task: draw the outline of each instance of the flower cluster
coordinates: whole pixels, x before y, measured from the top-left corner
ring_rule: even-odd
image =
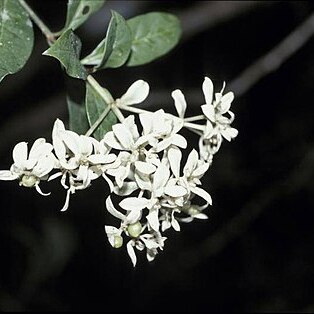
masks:
[[[141,80],[135,82],[121,98],[112,101],[110,105],[120,120],[100,141],[90,136],[81,135],[66,129],[62,121],[56,120],[52,133],[52,145],[41,138],[35,141],[28,154],[27,143],[23,142],[16,145],[13,150],[13,164],[9,170],[0,171],[0,180],[19,180],[21,186],[36,188],[38,192],[44,195],[39,186],[41,181],[50,181],[60,177],[61,185],[67,190],[66,199],[62,211],[67,210],[69,206],[70,195],[79,190],[88,188],[93,180],[102,178],[109,184],[110,194],[106,199],[106,210],[119,221],[117,226],[105,225],[105,232],[112,247],[119,248],[126,242],[127,251],[135,267],[136,259],[135,250],[146,250],[147,261],[153,261],[158,251],[163,249],[166,238],[163,234],[169,228],[180,231],[180,223],[207,218],[203,211],[212,201],[210,194],[201,187],[201,179],[212,163],[213,156],[218,150],[224,138],[229,141],[237,136],[237,130],[230,127],[235,115],[229,110],[234,97],[232,92],[223,95],[223,89],[214,95],[213,81],[206,77],[203,84],[205,103],[202,107],[203,115],[185,118],[185,113],[187,106],[183,93],[179,90],[175,90],[172,95],[178,116],[172,115],[161,109],[155,112],[149,112],[133,106],[145,100],[149,92],[149,85]],[[187,140],[178,132],[185,127],[199,134],[199,152],[194,149],[189,153],[185,164],[181,166],[182,150],[187,149]],[[135,113],[124,118],[121,110]],[[199,120],[205,120],[204,124],[191,123]],[[119,200],[118,207],[114,205],[113,200]]]

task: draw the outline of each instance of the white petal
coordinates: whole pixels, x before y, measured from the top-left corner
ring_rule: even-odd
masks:
[[[63,141],[65,144],[75,156],[80,154],[80,136],[76,133],[71,131],[65,130],[67,131],[62,131],[60,132],[60,136]]]
[[[172,197],[181,197],[187,194],[187,190],[184,187],[180,186],[166,186],[164,193]]]
[[[180,174],[180,166],[181,162],[182,154],[180,149],[174,146],[172,147],[170,147],[168,151],[168,157],[170,165],[170,167],[173,173],[176,178],[179,178]]]
[[[0,170],[0,180],[6,181],[10,181],[15,180],[19,178],[19,175],[15,174],[8,170]]]
[[[87,159],[89,162],[95,165],[100,164],[105,164],[114,162],[116,158],[116,155],[112,154],[106,155],[99,154],[96,154],[89,156]]]
[[[168,137],[158,143],[154,148],[154,149],[157,153],[162,151],[169,147],[172,143],[173,139],[172,137]]]
[[[176,109],[179,117],[182,118],[184,118],[185,113],[187,105],[186,102],[185,98],[181,90],[177,89],[178,90],[173,91],[171,95],[174,100]]]
[[[138,80],[131,85],[127,91],[120,99],[121,102],[125,105],[132,105],[140,103],[144,101],[147,97],[149,93],[149,87],[148,83],[142,80]]]
[[[114,226],[110,226],[106,225],[105,227],[105,231],[107,235],[120,235],[121,233],[121,231],[115,227]]]
[[[199,196],[205,200],[205,201],[211,205],[212,205],[212,199],[208,192],[207,192],[204,190],[198,187],[191,187],[191,191],[195,194]]]
[[[141,113],[143,114],[139,114],[139,118],[141,123],[143,127],[143,134],[146,135],[151,133],[153,129],[153,114],[151,113]]]
[[[55,162],[53,158],[47,157],[45,157],[40,159],[34,168],[32,172],[34,174],[38,177],[40,178],[45,176],[51,172],[53,170]]]
[[[212,104],[213,96],[213,91],[214,89],[212,81],[207,77],[205,77],[202,87],[205,98],[206,104]]]
[[[48,196],[52,193],[51,192],[47,193],[43,193],[40,187],[39,188],[39,184],[36,184],[35,187],[37,192],[42,195],[44,196]]]
[[[209,168],[209,163],[204,163],[204,164],[200,166],[196,169],[195,168],[195,172],[194,170],[192,174],[194,177],[199,177],[204,175],[205,173]]]
[[[172,144],[184,149],[187,147],[187,142],[186,140],[182,135],[178,134],[174,134],[172,137]]]
[[[126,216],[121,213],[115,209],[115,208],[111,200],[110,196],[108,196],[108,198],[106,200],[106,207],[109,213],[115,217],[123,221],[126,219]]]
[[[175,231],[179,232],[181,229],[179,224],[177,220],[173,217],[171,223],[171,224]]]
[[[111,193],[114,189],[114,184],[112,182],[104,172],[102,175],[106,182],[107,182],[110,189],[110,191]]]
[[[120,150],[124,149],[124,147],[120,144],[112,131],[110,131],[106,133],[103,140],[109,146],[115,149]]]
[[[120,207],[126,210],[131,210],[129,211],[136,210],[141,210],[147,207],[149,200],[145,198],[128,197],[128,198],[123,199],[119,204]]]
[[[151,191],[152,187],[152,184],[150,178],[140,176],[138,173],[135,173],[134,176],[136,182],[140,189],[145,190]]]
[[[123,185],[124,181],[127,177],[129,175],[130,169],[130,164],[127,164],[125,167],[121,166],[117,169],[117,172],[115,176],[115,179],[118,186],[119,187],[121,188]]]
[[[155,172],[157,167],[152,164],[145,162],[140,161],[136,161],[135,164],[135,169],[144,174],[149,175]]]
[[[208,216],[206,214],[200,213],[199,214],[193,215],[193,217],[199,219],[203,220],[208,219]]]
[[[48,182],[53,180],[61,176],[62,176],[62,172],[58,172],[54,174],[50,176],[49,177],[47,181],[48,181]]]
[[[223,114],[229,111],[231,104],[234,99],[234,95],[233,92],[229,92],[223,96],[220,101],[221,101],[221,105],[220,103],[221,109],[221,114]]]
[[[39,160],[37,159],[41,156],[46,156],[50,154],[53,148],[54,147],[50,144],[45,142],[47,141],[43,138],[40,138],[36,140],[32,146],[32,147],[29,154],[29,159],[34,159]]]
[[[128,254],[131,259],[133,265],[135,268],[137,260],[135,252],[133,246],[133,240],[132,240],[127,243],[127,250]]]
[[[187,161],[183,170],[183,172],[186,177],[190,177],[195,168],[196,168],[198,160],[198,154],[196,150],[194,148],[190,153],[188,157]]]
[[[69,206],[69,203],[71,191],[70,189],[67,191],[65,203],[62,209],[61,210],[61,211],[65,211],[67,210]]]
[[[93,149],[93,145],[91,140],[90,137],[84,135],[80,135],[79,140],[80,149],[80,153],[85,156],[89,156],[92,153]]]
[[[159,224],[158,211],[157,209],[153,209],[146,217],[149,224],[154,231],[158,232],[159,230],[160,222]]]
[[[166,185],[167,181],[169,180],[170,174],[169,168],[162,164],[160,164],[157,169],[153,176],[153,191],[156,197],[158,197],[163,193],[163,189]]]
[[[170,221],[165,221],[167,220],[163,221],[162,222],[162,229],[161,227],[162,232],[166,231],[167,230],[171,227],[171,225]]]
[[[129,224],[133,224],[137,222],[141,219],[142,214],[142,210],[136,209],[134,209],[130,211],[126,218],[126,222]]]
[[[114,133],[114,134],[118,140],[125,149],[131,149],[134,144],[134,141],[131,133],[129,129],[124,125],[120,123],[113,125],[112,129]]]
[[[65,158],[66,153],[66,149],[64,144],[60,136],[60,132],[65,131],[65,128],[63,123],[61,120],[57,119],[54,124],[52,135],[53,145],[56,156],[61,160]]]
[[[134,140],[134,141],[138,139],[139,138],[139,134],[137,126],[135,122],[135,116],[133,115],[129,115],[123,122],[123,124],[128,128],[131,133]]]
[[[207,105],[202,105],[201,108],[202,111],[206,117],[208,119],[213,122],[216,122],[215,111],[214,106],[210,105],[209,105],[205,104]]]
[[[27,159],[27,155],[28,151],[27,144],[26,142],[20,142],[14,147],[13,152],[13,158],[14,162],[17,166],[22,168],[23,166],[23,165]]]

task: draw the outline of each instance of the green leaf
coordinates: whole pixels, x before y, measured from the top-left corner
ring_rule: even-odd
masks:
[[[105,2],[105,0],[68,0],[67,9],[67,14],[65,28],[64,26],[63,32],[69,30],[67,29],[72,29],[73,31],[76,29],[86,21],[92,14],[96,12],[102,7]]]
[[[89,65],[95,65],[95,69],[110,68],[116,68],[122,66],[126,61],[130,53],[131,49],[132,40],[131,31],[125,20],[121,15],[114,11],[112,11],[112,17],[110,21],[106,36],[106,38],[100,42],[93,52],[82,60],[82,64]]]
[[[91,127],[94,124],[108,106],[107,102],[101,97],[100,93],[95,90],[89,83],[87,83],[86,90],[86,106],[87,116]],[[99,126],[94,132],[94,136],[97,140],[101,140],[108,131],[111,131],[113,125],[117,123],[117,117],[111,110]],[[103,89],[104,92],[109,92],[105,89]]]
[[[153,12],[141,15],[140,15],[130,19],[127,22],[133,34],[133,39],[130,57],[127,64],[129,66],[135,66],[148,63],[156,59],[170,51],[178,43],[181,33],[180,22],[177,17],[168,13]]]
[[[68,109],[69,115],[69,129],[79,134],[84,134],[88,131],[89,127],[89,122],[88,122],[86,109],[84,105],[80,105],[75,102],[68,97],[67,98]]]
[[[28,14],[18,1],[6,0],[0,0],[0,82],[7,74],[12,74],[20,70],[24,66],[31,54],[33,47],[34,38],[33,31],[33,27],[28,15]]]
[[[73,30],[68,30],[60,36],[56,42],[47,50],[42,54],[53,57],[59,60],[64,67],[68,75],[75,78],[86,79],[87,77],[87,73],[84,67],[80,62],[79,58],[81,49],[81,42],[79,38],[71,31]]]

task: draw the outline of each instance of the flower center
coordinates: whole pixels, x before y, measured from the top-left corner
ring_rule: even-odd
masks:
[[[38,178],[33,175],[23,175],[22,180],[21,178],[20,185],[21,185],[25,187],[34,187],[36,184],[38,180]]]
[[[137,223],[131,224],[129,225],[127,229],[128,232],[131,237],[136,238],[140,235],[142,230],[142,226],[140,222],[135,222]]]

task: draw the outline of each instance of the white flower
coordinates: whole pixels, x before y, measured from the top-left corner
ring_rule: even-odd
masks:
[[[51,180],[61,176],[61,182],[64,187],[68,189],[65,204],[61,211],[65,211],[68,207],[70,194],[74,194],[76,190],[81,190],[86,188],[90,185],[91,181],[96,179],[103,174],[105,165],[108,164],[113,163],[116,158],[115,154],[109,154],[109,150],[103,142],[99,142],[93,138],[83,135],[79,135],[76,133],[65,129],[63,122],[59,119],[55,122],[52,135],[54,148],[56,154],[58,158],[60,171],[49,178]],[[67,185],[67,177],[70,186]]]
[[[13,180],[20,179],[20,185],[27,187],[35,187],[38,192],[43,195],[49,195],[42,192],[39,186],[40,180],[47,180],[48,174],[52,171],[54,167],[56,162],[56,157],[52,154],[53,146],[47,142],[44,138],[38,138],[34,143],[28,154],[28,144],[25,142],[21,142],[16,145],[13,150],[13,159],[14,163],[9,170],[4,170],[0,171],[0,180]]]
[[[233,92],[228,92],[227,94],[223,95],[225,84],[220,92],[215,94],[214,98],[214,89],[212,81],[206,76],[203,85],[203,91],[205,98],[206,104],[200,107],[207,120],[207,122],[204,133],[201,140],[213,140],[204,144],[210,147],[202,147],[202,151],[205,151],[201,155],[209,157],[217,152],[221,144],[222,138],[223,136],[226,140],[230,141],[238,135],[238,131],[230,126],[234,119],[234,114],[230,110],[231,104],[234,98]]]
[[[147,251],[146,255],[148,262],[153,261],[158,253],[158,249],[163,250],[164,245],[164,241],[168,238],[162,237],[160,233],[158,232],[157,232],[153,234],[149,233],[150,234],[144,234],[135,239],[130,240],[127,244],[127,251],[134,267],[135,267],[137,262],[137,258],[135,252],[134,247],[139,250],[141,251],[146,247]]]
[[[141,123],[143,127],[143,137],[146,136],[151,140],[149,143],[152,147],[152,151],[159,153],[169,147],[170,145],[174,145],[183,148],[187,148],[187,142],[185,138],[181,135],[177,133],[182,129],[183,125],[183,120],[175,117],[171,115],[164,112],[165,111],[161,109],[153,113],[141,113],[139,116]],[[155,138],[155,143],[150,139]]]

